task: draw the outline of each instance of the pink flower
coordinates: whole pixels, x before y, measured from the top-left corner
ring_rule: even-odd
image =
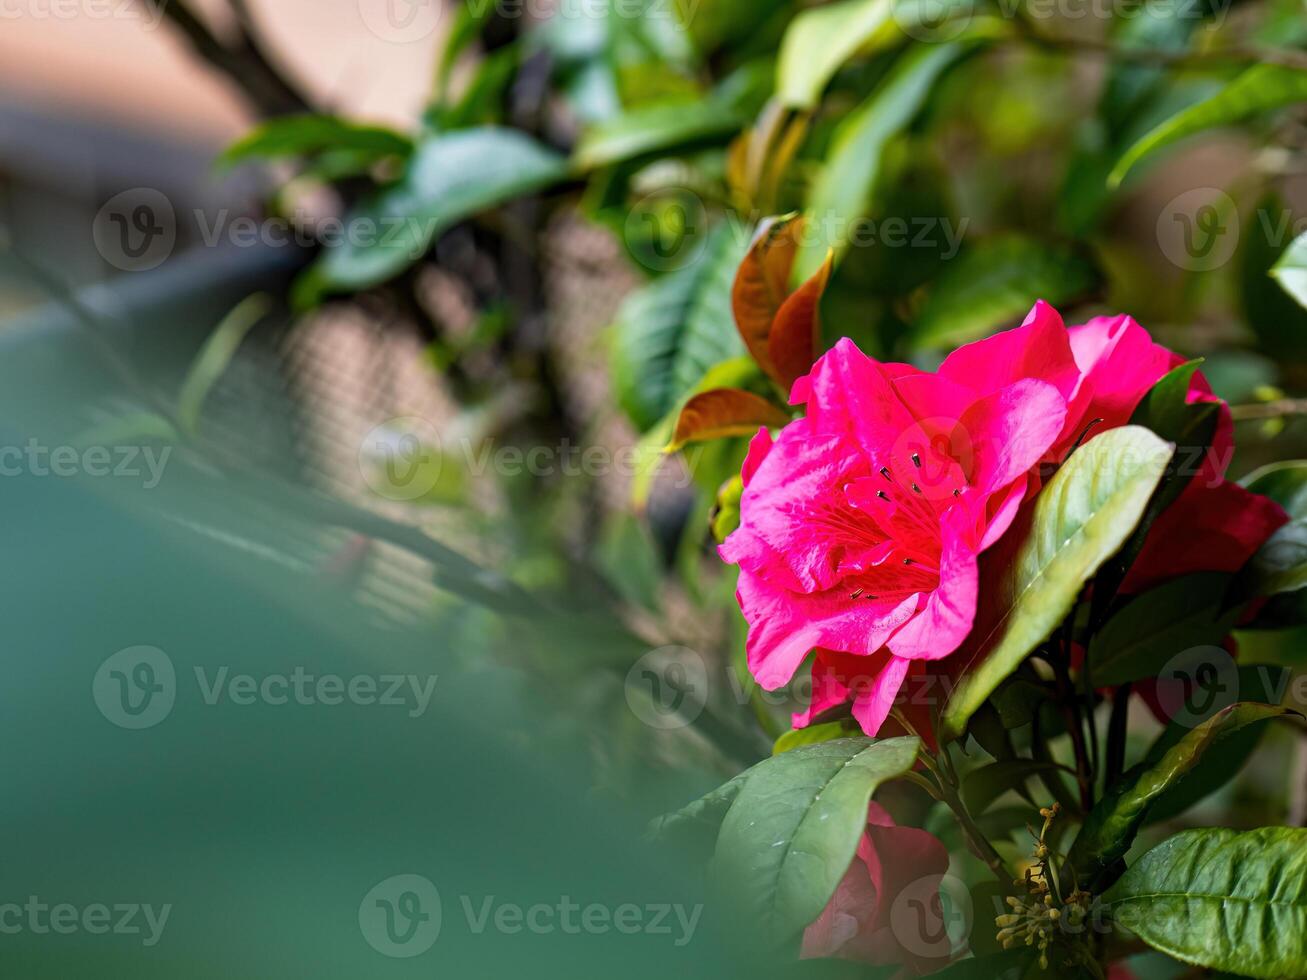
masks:
[[[876,965],[901,965],[919,976],[940,969],[950,958],[951,942],[947,934],[939,896],[940,883],[950,864],[945,845],[926,831],[897,825],[883,808],[873,801],[869,808],[868,825],[859,843],[855,858],[820,917],[805,929],[801,953],[804,958],[833,957],[861,961]]]
[[[1023,347],[1022,334],[1040,331],[1043,371],[1034,375],[1059,384],[1065,379],[1068,362],[1074,364],[1078,378],[1068,397],[1066,427],[1052,450],[1052,460],[1059,463],[1092,422],[1094,433],[1126,424],[1155,383],[1186,359],[1155,343],[1144,328],[1128,316],[1101,317],[1064,331],[1060,316],[1047,303],[1037,303],[1023,327],[959,350],[950,360],[970,350],[969,363],[984,359],[997,366],[987,379],[990,385],[1011,384],[1030,364],[1008,365],[996,358],[995,341],[1010,349]],[[1174,463],[1193,472],[1182,496],[1157,519],[1122,589],[1131,594],[1190,571],[1237,572],[1288,517],[1276,503],[1223,479],[1234,453],[1233,424],[1228,406],[1215,395],[1200,371],[1193,376],[1188,396],[1189,402],[1214,402],[1220,405],[1216,433],[1211,447],[1178,447]]]
[[[868,735],[878,734],[907,677],[955,651],[972,628],[978,596],[977,555],[1001,537],[1021,508],[1041,487],[1040,463],[1059,464],[1084,436],[1125,424],[1156,382],[1184,359],[1157,344],[1130,317],[1099,318],[1068,330],[1052,307],[1040,301],[1020,327],[959,348],[934,373],[868,359],[849,339],[842,340],[793,385],[792,402],[807,405],[807,416],[784,427],[774,443],[765,428],[755,436],[745,463],[740,528],[721,546],[722,559],[741,566],[737,598],[749,624],[748,663],[757,681],[769,690],[788,683],[811,650],[813,691],[809,707],[793,719],[801,728],[826,711],[852,701],[854,716]],[[1189,571],[1237,571],[1287,518],[1277,504],[1223,479],[1233,452],[1233,425],[1223,401],[1213,446],[1194,463],[1194,454],[1180,446],[1176,463],[1194,466],[1195,474],[1179,499],[1155,522],[1123,589],[1133,593]],[[1199,372],[1190,386],[1189,401],[1219,401]]]
[[[814,710],[848,696],[864,732],[877,734],[913,662],[940,659],[955,651],[972,627],[977,601],[977,555],[1006,531],[1025,497],[1029,472],[1063,431],[1067,402],[1057,384],[1029,376],[981,388],[970,383],[966,371],[930,373],[874,361],[844,338],[795,384],[791,401],[807,404],[807,416],[784,427],[774,444],[765,428],[754,438],[745,465],[740,527],[721,546],[722,559],[741,566],[737,597],[750,627],[747,646],[749,667],[763,688],[775,689],[789,682],[810,651],[818,650],[813,678],[824,688],[814,694]],[[841,689],[838,678],[851,672],[841,655],[857,657],[865,666],[855,687]],[[1075,378],[1069,374],[1062,384],[1069,393]]]

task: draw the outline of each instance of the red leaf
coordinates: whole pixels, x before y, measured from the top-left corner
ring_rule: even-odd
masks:
[[[678,419],[674,435],[666,450],[673,453],[689,442],[703,441],[737,435],[753,435],[761,426],[782,427],[790,421],[790,416],[771,402],[755,394],[740,389],[722,388],[703,392],[690,398],[683,408]]]

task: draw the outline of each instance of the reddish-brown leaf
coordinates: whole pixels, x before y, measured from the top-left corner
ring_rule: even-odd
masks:
[[[775,317],[768,343],[769,355],[775,372],[773,376],[788,391],[796,379],[808,373],[816,357],[820,339],[820,301],[828,283],[833,267],[834,254],[831,250],[817,272],[797,289],[783,304]]]
[[[666,448],[667,452],[674,452],[688,443],[738,435],[753,435],[760,426],[782,427],[791,419],[782,409],[759,395],[739,389],[719,388],[700,393],[689,399],[680,413],[672,440]]]
[[[738,330],[748,350],[763,370],[774,378],[776,374],[768,348],[768,341],[776,315],[790,295],[789,280],[799,248],[804,218],[797,216],[769,219],[764,223],[737,273],[732,293],[733,310]]]

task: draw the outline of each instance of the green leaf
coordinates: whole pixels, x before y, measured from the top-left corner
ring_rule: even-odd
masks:
[[[1030,801],[1025,788],[1027,780],[1043,772],[1059,771],[1066,768],[1055,763],[1034,761],[1022,758],[1013,758],[988,764],[967,774],[962,784],[962,799],[972,816],[979,816],[1007,791],[1014,790]]]
[[[403,179],[355,207],[346,218],[344,239],[331,243],[311,273],[311,281],[317,293],[365,289],[380,284],[419,260],[442,232],[461,220],[511,199],[543,189],[567,175],[565,159],[522,133],[497,127],[481,127],[430,137],[419,146]]]
[[[616,163],[652,152],[667,152],[706,140],[716,140],[737,132],[746,121],[738,110],[720,99],[708,98],[659,102],[634,108],[616,117],[602,121],[586,130],[575,151],[575,163],[581,169],[591,169]]]
[[[354,123],[332,115],[307,114],[279,117],[265,122],[228,147],[218,159],[218,165],[224,167],[255,158],[303,157],[330,151],[349,151],[365,154],[375,160],[396,156],[408,157],[413,149],[412,141],[407,137],[388,128]]]
[[[1079,880],[1092,890],[1101,889],[1103,876],[1126,855],[1152,804],[1197,766],[1208,749],[1220,739],[1246,726],[1290,713],[1289,709],[1265,704],[1237,703],[1224,709],[1186,734],[1153,765],[1140,765],[1119,790],[1106,797],[1089,813],[1069,855],[1069,861],[1076,870]]]
[[[1266,980],[1307,975],[1307,829],[1270,827],[1247,832],[1219,829],[1193,830],[1174,836],[1146,853],[1106,895],[1116,921],[1149,945],[1183,962]]]
[[[807,208],[813,218],[797,263],[796,277],[807,280],[821,265],[832,248],[838,258],[850,245],[848,232],[854,221],[866,214],[882,168],[885,147],[916,118],[938,76],[972,46],[958,44],[924,45],[905,54],[876,89],[840,126],[824,165],[813,185]],[[818,14],[835,8],[815,8],[808,14]]]
[[[1307,234],[1298,236],[1270,270],[1270,275],[1277,280],[1281,287],[1302,306],[1307,308]]]
[[[612,370],[619,403],[643,431],[672,411],[715,363],[745,354],[732,317],[730,299],[733,276],[748,247],[748,237],[729,224],[722,224],[711,233],[702,254],[691,264],[632,293],[620,308],[613,334]]]
[[[1241,485],[1252,492],[1264,495],[1281,505],[1292,518],[1307,517],[1307,460],[1293,460],[1270,464],[1255,471],[1240,481]]]
[[[213,387],[226,370],[240,344],[250,330],[266,316],[272,307],[268,295],[257,293],[248,297],[231,310],[207,339],[191,366],[183,382],[178,398],[177,418],[187,434],[193,436],[197,434],[203,405]]]
[[[1238,293],[1243,316],[1261,351],[1273,351],[1282,364],[1302,360],[1307,354],[1307,310],[1294,292],[1307,285],[1300,267],[1307,259],[1307,245],[1298,245],[1299,240],[1294,238],[1293,207],[1274,188],[1264,192],[1249,213],[1240,232],[1237,266]]]
[[[1198,766],[1184,778],[1169,788],[1149,808],[1146,823],[1150,824],[1175,818],[1204,800],[1236,778],[1246,762],[1251,758],[1265,732],[1268,720],[1250,724],[1226,735],[1208,748]],[[1264,664],[1239,667],[1236,676],[1238,701],[1278,705],[1283,698],[1289,671],[1285,668]],[[1144,762],[1145,766],[1155,765],[1192,730],[1192,726],[1174,720],[1149,749]],[[1214,707],[1219,709],[1223,702],[1215,702]]]
[[[1269,596],[1299,591],[1307,587],[1307,519],[1298,518],[1281,527],[1263,544],[1240,575],[1239,589],[1245,596]]]
[[[1261,64],[1250,68],[1238,76],[1216,95],[1180,112],[1152,130],[1131,146],[1120,159],[1108,177],[1110,187],[1118,186],[1130,170],[1140,161],[1157,150],[1190,135],[1215,127],[1235,123],[1269,110],[1307,100],[1307,72],[1274,64]]]
[[[966,729],[968,719],[987,698],[1068,615],[1085,584],[1131,535],[1170,461],[1174,448],[1143,428],[1127,426],[1096,436],[1071,455],[1038,497],[1026,528],[1008,532],[1004,545],[991,550],[985,570],[1001,569],[980,580],[995,582],[994,592],[982,598],[982,606],[993,612],[977,626],[963,651],[970,651],[970,660],[945,706],[941,721],[941,738],[958,738]]]
[[[973,341],[1020,320],[1039,298],[1057,305],[1085,293],[1095,282],[1096,274],[1090,265],[1071,250],[1017,234],[1007,234],[984,241],[951,260],[932,287],[916,320],[916,343],[923,348],[942,349]]]
[[[653,831],[657,836],[678,835],[719,822],[720,830],[710,868],[713,879],[741,913],[742,920],[778,946],[794,943],[803,929],[818,917],[854,858],[857,845],[866,825],[869,801],[879,784],[911,771],[920,750],[919,738],[878,739],[847,738],[796,748],[762,762],[687,809],[654,824]]]
[[[845,0],[829,5],[807,9],[792,20],[782,41],[777,72],[777,96],[786,107],[797,109],[811,109],[816,106],[827,84],[841,66],[863,48],[882,47],[899,40],[902,36],[890,19],[894,0]]]
[[[777,739],[773,748],[773,757],[798,748],[847,737],[858,733],[858,724],[850,718],[839,721],[811,726],[786,732]]]
[[[1194,647],[1218,644],[1233,629],[1239,618],[1242,607],[1228,608],[1225,601],[1232,577],[1223,573],[1200,573],[1182,577],[1153,588],[1133,598],[1109,620],[1091,639],[1088,654],[1095,686],[1108,687],[1153,677],[1177,654]]]

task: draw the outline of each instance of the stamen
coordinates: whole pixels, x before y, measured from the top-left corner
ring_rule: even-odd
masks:
[[[918,494],[922,493],[921,489],[914,481],[911,485],[913,492]]]
[[[910,558],[904,558],[902,563],[906,566],[910,566],[914,564],[914,560]]]
[[[863,594],[864,590],[863,588],[858,588],[850,594],[850,599],[857,599]]]
[[[961,490],[956,488],[952,491],[953,497],[957,498],[961,496]]]
[[[922,465],[920,457],[918,453],[912,453],[911,458],[916,468],[920,469]]]
[[[877,496],[881,499],[886,500],[890,499],[887,493],[882,490],[877,490]]]
[[[879,471],[883,478],[887,480],[891,479],[890,469],[886,466],[880,469]]]

